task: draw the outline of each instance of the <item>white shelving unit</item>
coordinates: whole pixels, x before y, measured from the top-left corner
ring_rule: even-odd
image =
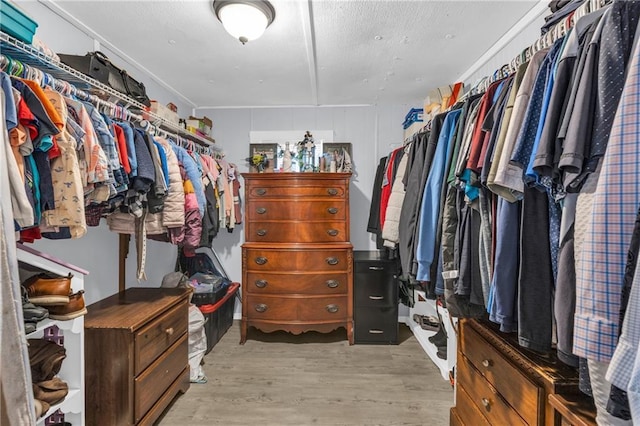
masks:
[[[37,426],[44,425],[47,418],[59,410],[64,414],[64,420],[76,426],[85,426],[84,408],[85,404],[84,363],[84,315],[69,321],[59,321],[47,319],[38,323],[36,331],[27,335],[27,339],[42,338],[54,325],[59,329],[63,337],[63,345],[66,350],[66,357],[63,362],[58,376],[68,384],[69,388],[68,394],[62,402],[51,407],[46,414],[37,421]],[[74,292],[84,289],[84,279],[89,272],[26,246],[18,245],[17,251],[21,280],[36,273],[45,271],[66,277],[70,272],[73,276],[71,285]]]
[[[453,325],[457,323],[457,319],[453,318],[453,322],[446,308],[436,305],[435,300],[426,299],[424,291],[414,290],[414,307],[409,309],[409,316],[405,320],[425,352],[433,362],[439,369],[442,377],[446,380],[450,380],[450,374],[454,368],[456,362],[457,340],[456,330]],[[436,316],[438,311],[443,322],[447,336],[447,359],[442,359],[437,356],[437,347],[427,339],[436,334],[436,332],[422,329],[420,325],[413,321],[413,314]]]

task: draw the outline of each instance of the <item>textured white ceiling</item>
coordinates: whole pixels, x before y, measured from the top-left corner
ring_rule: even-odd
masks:
[[[430,89],[446,84],[463,72],[514,24],[535,5],[537,1],[513,1],[291,0],[271,0],[276,12],[276,19],[260,39],[242,45],[226,33],[215,16],[209,1],[55,1],[57,5],[139,63],[197,107],[304,105],[343,105],[383,103],[420,104]]]

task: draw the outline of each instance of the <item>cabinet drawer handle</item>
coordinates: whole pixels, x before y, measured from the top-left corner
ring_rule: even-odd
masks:
[[[261,313],[265,312],[268,308],[269,307],[265,304],[258,304],[256,305],[255,306],[255,310],[260,313]]]
[[[383,330],[375,329],[370,329],[369,332],[369,334],[383,334],[384,332]]]
[[[340,262],[339,261],[337,258],[333,257],[328,257],[327,259],[326,257],[326,262],[330,265],[336,265]]]
[[[267,234],[267,230],[263,229],[258,229],[260,230],[256,230],[258,231],[256,232],[258,236],[265,236]]]
[[[490,401],[486,398],[482,398],[481,400],[482,404],[487,411],[490,410]]]
[[[330,304],[326,306],[326,310],[330,313],[337,313],[339,309],[337,305],[333,304]]]
[[[267,209],[263,207],[260,207],[256,209],[256,212],[259,214],[265,214],[267,211]]]
[[[327,190],[328,194],[334,196],[338,194],[338,190],[334,188],[331,188]]]
[[[335,229],[329,229],[328,231],[327,229],[327,234],[331,236],[335,236],[334,237],[338,235],[339,233],[339,231]]]
[[[332,288],[337,288],[339,286],[339,282],[336,280],[327,280],[326,283],[327,287]]]
[[[488,359],[484,359],[482,362],[482,365],[487,368],[491,366],[492,366],[492,361]]]
[[[255,263],[259,265],[263,265],[267,263],[267,261],[268,261],[266,257],[256,257],[255,259]]]
[[[335,207],[331,207],[327,209],[328,213],[333,214],[337,214],[338,210],[339,209]]]
[[[259,288],[265,288],[267,286],[268,282],[265,280],[256,280],[255,282],[255,286]]]
[[[263,188],[260,188],[256,190],[256,193],[261,196],[266,194],[267,192],[267,190]]]
[[[371,300],[383,300],[384,298],[384,296],[376,296],[370,295],[369,298]]]
[[[379,271],[383,271],[384,269],[384,267],[380,266],[369,266],[369,270]]]
[[[172,327],[165,329],[165,333],[169,336],[173,335],[174,333],[174,329]]]

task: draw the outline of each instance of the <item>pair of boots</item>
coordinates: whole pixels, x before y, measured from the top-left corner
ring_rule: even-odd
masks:
[[[71,283],[73,275],[69,273],[66,277],[62,277],[49,273],[40,273],[29,278],[22,284],[27,294],[28,298],[34,305],[45,306],[48,313],[49,318],[57,320],[70,320],[87,313],[83,296],[84,289],[74,293],[71,287]]]
[[[34,400],[36,411],[36,416],[39,418],[45,415],[50,406],[59,402],[66,397],[68,390],[68,385],[56,376],[60,371],[63,361],[66,357],[66,349],[56,343],[42,339],[28,339],[28,347],[29,359],[33,384]]]
[[[447,334],[443,325],[441,317],[438,326],[438,330],[435,335],[428,338],[429,341],[437,347],[437,356],[441,359],[447,360]]]

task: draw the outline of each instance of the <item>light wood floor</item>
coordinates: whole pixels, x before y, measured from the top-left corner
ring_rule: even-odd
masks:
[[[283,332],[265,334],[250,328],[247,343],[239,345],[239,324],[236,320],[233,326],[205,358],[205,371],[209,381],[205,384],[192,384],[189,391],[175,400],[159,424],[163,426],[248,425],[418,425],[433,426],[448,425],[449,409],[453,404],[453,391],[449,383],[443,379],[406,326],[400,324],[401,343],[397,345],[348,345],[343,328],[327,335],[311,332],[296,337]]]

